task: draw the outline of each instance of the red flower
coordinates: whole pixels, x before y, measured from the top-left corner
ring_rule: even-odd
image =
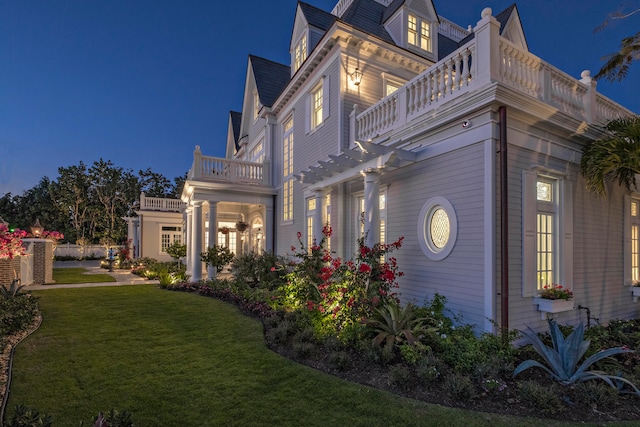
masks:
[[[368,264],[364,263],[360,265],[359,270],[359,271],[363,273],[367,273],[371,272],[371,268]]]
[[[327,225],[325,225],[322,231],[324,236],[325,235],[327,237],[331,237],[332,233],[332,229],[331,226]]]
[[[276,272],[276,268],[275,267],[271,267],[270,271],[274,272],[275,270]]]
[[[292,245],[291,247],[291,251],[295,252],[296,251],[296,247]]]
[[[297,238],[300,239],[301,239],[302,235],[302,234],[299,230],[297,233]]]

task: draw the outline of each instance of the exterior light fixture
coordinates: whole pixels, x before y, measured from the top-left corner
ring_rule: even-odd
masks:
[[[359,69],[360,68],[356,67],[353,73],[350,74],[351,80],[353,84],[357,86],[360,85],[360,84],[362,80],[363,74]]]
[[[39,238],[42,233],[44,229],[40,224],[38,218],[36,218],[36,220],[34,224],[30,227],[32,235],[36,238]]]

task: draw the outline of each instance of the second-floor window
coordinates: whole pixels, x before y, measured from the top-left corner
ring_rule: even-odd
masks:
[[[301,38],[296,45],[294,49],[294,72],[298,70],[306,59],[307,55],[307,37],[305,33]]]
[[[293,155],[293,118],[289,118],[284,124],[283,129],[283,211],[282,221],[293,221]]]
[[[323,85],[322,83],[315,87],[311,94],[311,129],[315,129],[317,127],[322,123],[323,119]]]
[[[413,14],[409,14],[407,24],[407,40],[409,44],[420,48],[431,53],[432,50],[431,33],[431,27],[429,22],[424,20]]]
[[[263,138],[258,141],[258,143],[253,148],[250,153],[250,161],[253,162],[258,163],[262,163],[264,159],[264,138]]]
[[[260,107],[261,106],[259,96],[257,91],[255,91],[254,94],[254,120],[258,118]]]

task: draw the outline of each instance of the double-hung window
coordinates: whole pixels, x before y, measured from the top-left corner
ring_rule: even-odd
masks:
[[[294,48],[294,72],[298,70],[306,59],[307,55],[307,36],[305,32],[302,36]]]
[[[573,288],[573,200],[571,183],[564,179],[561,174],[550,171],[539,171],[523,171],[523,296],[534,296],[546,286],[556,284],[569,288]]]
[[[313,197],[306,200],[306,217],[307,225],[306,223],[307,244],[307,248],[311,248],[314,243],[314,222],[316,211],[316,205],[317,201],[315,197]]]
[[[420,48],[431,53],[432,49],[431,27],[429,22],[424,20],[413,14],[409,14],[407,22],[407,40],[409,44]]]
[[[282,213],[283,211],[282,221],[293,221],[293,155],[293,118],[290,118],[284,123],[283,130],[284,135],[283,138],[283,206]]]
[[[624,278],[625,284],[629,285],[634,284],[640,281],[640,198],[630,196],[626,196],[624,205],[625,209],[624,224],[625,222],[624,239]]]
[[[323,76],[320,80],[308,93],[306,105],[306,131],[311,132],[321,126],[329,116],[329,76]]]

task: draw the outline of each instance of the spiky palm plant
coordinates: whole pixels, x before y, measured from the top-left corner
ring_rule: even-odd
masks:
[[[610,121],[602,127],[607,134],[606,137],[592,142],[584,147],[580,167],[581,174],[585,177],[587,189],[599,196],[606,197],[605,183],[617,181],[619,185],[623,185],[629,190],[636,187],[636,174],[640,173],[640,116],[618,118]]]
[[[590,346],[591,340],[584,340],[584,326],[582,322],[565,338],[556,322],[549,319],[550,335],[553,347],[546,345],[538,335],[532,330],[522,332],[525,337],[543,359],[546,365],[531,359],[524,361],[514,370],[513,377],[514,377],[526,370],[535,367],[543,369],[555,380],[564,385],[598,379],[604,381],[612,387],[619,388],[625,384],[629,385],[635,394],[640,394],[640,390],[629,381],[621,377],[607,374],[603,371],[589,369],[597,362],[617,354],[633,352],[629,349],[621,347],[612,348],[600,351],[587,358],[579,365],[580,361]]]
[[[597,79],[603,78],[611,82],[623,80],[627,75],[632,62],[640,59],[640,32],[639,32],[631,36],[622,39],[619,51],[616,52],[608,56],[606,62],[594,77]]]
[[[375,314],[372,318],[366,319],[362,322],[372,331],[376,333],[373,342],[378,346],[383,345],[386,351],[391,351],[394,345],[398,345],[405,341],[413,346],[419,336],[435,332],[438,329],[434,327],[429,327],[424,323],[429,319],[422,317],[417,317],[416,307],[413,304],[409,303],[403,307],[394,299],[390,299],[380,307],[375,310]]]

